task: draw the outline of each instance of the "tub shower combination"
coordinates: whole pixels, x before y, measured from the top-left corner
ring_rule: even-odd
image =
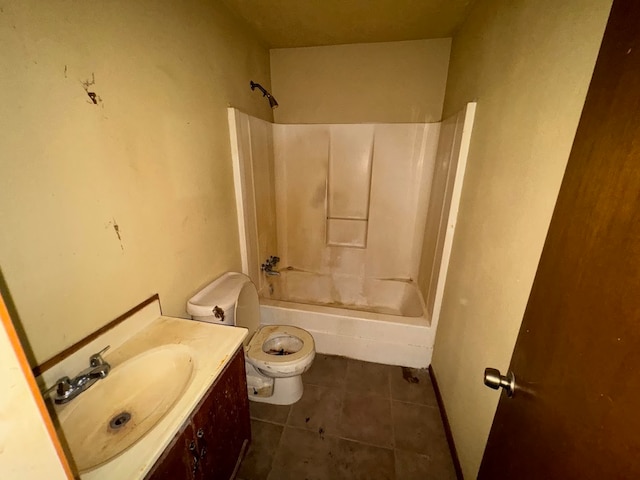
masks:
[[[229,108],[229,117],[243,270],[255,283],[260,293],[261,323],[298,326],[313,334],[317,352],[342,355],[367,361],[424,368],[430,364],[458,208],[475,107],[471,102],[463,110],[440,123],[425,124],[287,125],[269,123]]]

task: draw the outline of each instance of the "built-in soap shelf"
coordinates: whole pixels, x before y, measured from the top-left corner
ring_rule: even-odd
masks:
[[[366,248],[370,201],[375,132],[375,125],[332,125],[330,129],[328,166],[326,243],[331,246]]]

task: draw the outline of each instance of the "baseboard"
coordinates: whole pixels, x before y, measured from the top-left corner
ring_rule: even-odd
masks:
[[[445,433],[453,461],[456,476],[458,480],[464,480],[452,433],[441,394],[434,371],[431,365],[429,365],[428,370],[435,393],[441,416],[444,427]]]

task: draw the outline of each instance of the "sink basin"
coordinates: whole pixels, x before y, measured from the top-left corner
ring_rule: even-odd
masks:
[[[96,383],[69,403],[58,415],[62,432],[77,468],[81,472],[97,467],[123,452],[150,431],[171,409],[185,390],[191,379],[193,370],[193,360],[188,348],[181,345],[166,345],[149,350],[113,367],[109,375]]]

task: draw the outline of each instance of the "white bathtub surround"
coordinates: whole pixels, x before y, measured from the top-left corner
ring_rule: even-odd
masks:
[[[420,260],[435,155],[438,142],[439,124],[373,124],[369,125],[273,125],[277,246],[281,265],[322,274],[340,274],[376,278],[417,278]]]
[[[277,255],[276,222],[274,157],[273,140],[273,124],[240,112],[233,108],[228,108],[228,118],[231,138],[236,140],[231,141],[236,202],[238,217],[242,271],[250,277],[258,289],[262,287],[260,266],[270,255]]]
[[[229,109],[243,268],[261,291],[263,323],[296,325],[312,332],[319,352],[338,354],[369,361],[419,367],[429,366],[453,236],[475,106],[470,103],[464,110],[441,124],[275,125],[257,120],[233,109]],[[280,256],[281,278],[264,276],[258,265],[271,255]]]
[[[469,103],[465,108],[442,122],[427,216],[418,283],[424,298],[427,311],[434,329],[438,323],[457,219],[472,131],[476,108],[476,103]]]
[[[126,368],[128,360],[135,361],[148,352],[161,350],[172,351],[177,349],[189,358],[192,363],[190,377],[184,384],[184,390],[170,409],[139,441],[111,460],[93,469],[79,473],[82,480],[121,479],[136,479],[143,478],[173,439],[175,435],[242,343],[247,334],[245,329],[214,325],[195,321],[161,316],[159,302],[156,300],[118,325],[42,374],[40,378],[45,385],[52,386],[60,376],[67,375],[72,376],[88,366],[89,355],[101,350],[107,345],[112,346],[104,355],[104,360],[111,364],[111,373],[102,382],[115,381],[120,367]],[[69,403],[55,407],[54,416],[67,416],[70,409],[78,408],[84,395],[89,395],[90,389]]]
[[[331,128],[328,158],[326,185],[327,204],[326,209],[326,246],[366,248],[369,219],[375,130],[375,125],[350,125],[349,128]],[[280,139],[276,134],[276,142]]]

